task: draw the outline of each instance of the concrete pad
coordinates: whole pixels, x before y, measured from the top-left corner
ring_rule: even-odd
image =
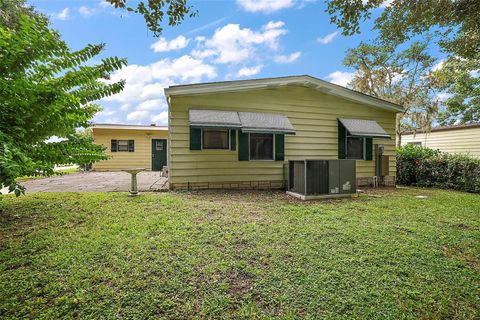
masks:
[[[126,172],[83,172],[79,173],[73,173],[60,176],[54,176],[42,179],[34,179],[21,182],[26,188],[26,193],[37,192],[102,192],[125,191],[129,191],[131,180],[131,175]],[[160,172],[141,172],[137,174],[138,189],[140,192],[151,191],[160,191],[168,189],[168,178],[160,176]]]
[[[287,194],[294,197],[305,201],[306,200],[320,200],[327,199],[348,198],[358,198],[359,194],[357,193],[343,194],[332,194],[312,195],[305,195],[290,191],[286,191]]]

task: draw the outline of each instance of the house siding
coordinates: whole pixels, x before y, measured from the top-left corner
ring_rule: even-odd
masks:
[[[169,119],[169,176],[171,188],[182,188],[193,185],[209,187],[272,187],[284,183],[284,161],[238,161],[238,146],[236,151],[224,150],[189,150],[189,109],[204,109],[255,112],[278,113],[286,115],[296,130],[296,135],[285,135],[285,160],[304,159],[338,159],[337,118],[351,118],[375,120],[391,135],[392,139],[374,139],[373,143],[385,144],[385,155],[390,156],[389,169],[391,178],[395,175],[395,112],[382,110],[323,93],[311,88],[292,86],[227,93],[184,96],[174,96],[170,98]],[[373,177],[375,170],[375,161],[357,161],[357,177]]]
[[[167,130],[162,131],[156,130],[121,129],[107,129],[93,128],[94,143],[102,145],[106,148],[105,153],[112,158],[98,162],[93,165],[93,169],[96,171],[117,171],[129,168],[144,168],[148,170],[152,170],[151,139],[168,139],[168,134]],[[135,147],[134,152],[111,152],[111,139],[122,140],[135,140]]]
[[[423,147],[426,147],[434,149],[438,149],[444,152],[455,154],[455,153],[466,154],[480,158],[480,127],[473,127],[475,128],[453,129],[451,130],[435,131],[425,134],[426,133],[419,133],[415,135],[411,134],[406,134],[402,135],[401,145],[405,145],[414,142],[421,142]]]

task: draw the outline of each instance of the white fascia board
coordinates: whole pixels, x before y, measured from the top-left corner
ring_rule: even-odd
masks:
[[[139,125],[131,125],[111,124],[95,124],[90,128],[95,129],[105,129],[126,130],[141,130],[162,131],[168,131],[168,127],[166,126],[151,126],[147,125],[143,126]]]

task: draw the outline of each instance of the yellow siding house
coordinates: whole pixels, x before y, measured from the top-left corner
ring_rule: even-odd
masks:
[[[168,128],[159,126],[130,125],[110,124],[94,124],[92,128],[93,132],[94,143],[102,145],[106,148],[106,154],[111,158],[94,164],[93,170],[98,171],[117,171],[130,168],[143,168],[154,171],[160,171],[163,167],[167,165],[168,139]]]
[[[383,165],[387,172],[385,180],[395,182],[395,129],[396,113],[402,111],[402,107],[310,76],[292,76],[286,77],[173,86],[164,90],[169,104],[169,138],[168,155],[170,188],[176,189],[217,188],[279,188],[285,185],[287,160],[320,159],[356,159],[357,184],[369,183],[377,174],[377,157],[383,150]]]
[[[417,132],[415,135],[413,132],[402,134],[401,144],[404,145],[409,144],[413,144],[434,149],[438,149],[444,152],[455,154],[455,153],[464,154],[480,158],[480,124],[471,124],[467,125],[459,125],[448,127],[439,127],[431,129],[428,133]]]

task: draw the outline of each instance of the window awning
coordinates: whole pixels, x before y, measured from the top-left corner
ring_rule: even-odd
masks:
[[[295,131],[289,120],[286,116],[279,114],[262,113],[244,112],[239,112],[240,120],[242,124],[242,132],[251,133],[274,133],[295,134]]]
[[[295,134],[295,131],[289,120],[286,116],[280,114],[243,112],[212,110],[189,110],[189,116],[190,126],[207,128],[211,127],[224,128],[237,128],[246,133],[274,133]]]
[[[365,137],[384,138],[391,138],[389,134],[375,121],[370,120],[352,119],[339,119],[343,126],[346,128],[350,135],[355,136]]]
[[[238,112],[229,111],[209,110],[189,110],[189,117],[190,125],[196,127],[210,127],[233,128],[241,128],[241,124]]]

